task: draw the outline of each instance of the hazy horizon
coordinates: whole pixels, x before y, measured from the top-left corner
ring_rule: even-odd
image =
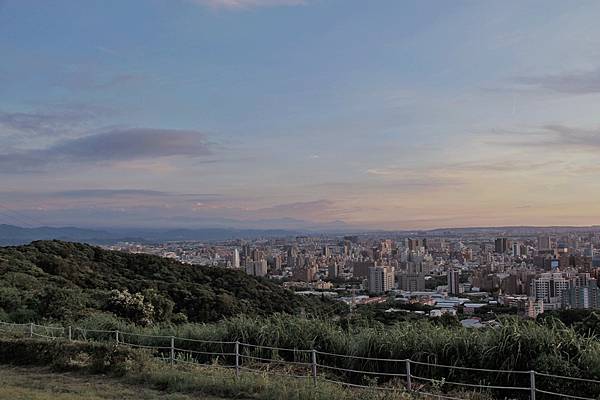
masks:
[[[600,100],[600,2],[528,1],[473,2],[314,0],[210,0],[66,1],[0,0],[0,175],[0,224],[97,227],[201,228],[215,226],[268,229],[335,228],[405,230],[462,227],[545,226],[600,226],[600,123],[598,111]]]

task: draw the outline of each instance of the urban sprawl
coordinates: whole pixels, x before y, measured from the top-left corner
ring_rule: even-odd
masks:
[[[406,236],[366,234],[339,236],[300,236],[249,240],[235,240],[211,243],[185,242],[171,242],[158,244],[120,243],[109,248],[136,253],[150,253],[192,264],[239,269],[250,275],[269,278],[303,295],[326,296],[354,306],[365,304],[381,304],[393,300],[394,307],[385,310],[389,313],[416,313],[423,317],[460,316],[463,325],[475,327],[495,322],[485,315],[507,312],[533,319],[548,310],[600,308],[600,289],[597,283],[600,267],[600,235],[597,230],[553,233],[511,233],[501,236],[472,232],[462,234],[444,233]]]

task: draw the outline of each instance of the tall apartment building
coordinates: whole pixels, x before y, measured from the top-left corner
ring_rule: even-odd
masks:
[[[495,253],[502,254],[509,253],[510,247],[511,247],[510,242],[507,238],[497,238],[495,241]]]
[[[425,275],[420,273],[412,273],[402,273],[397,275],[398,283],[398,287],[400,290],[411,291],[425,291]]]
[[[407,266],[407,272],[412,273],[431,274],[432,264],[431,257],[428,257],[414,253],[410,253],[408,257]]]
[[[447,273],[448,292],[451,294],[458,295],[460,292],[460,286],[459,281],[460,275],[460,271],[456,270],[449,270]]]
[[[562,295],[562,305],[564,308],[583,309],[600,308],[600,289],[597,285],[596,281],[592,280],[588,285],[584,286],[570,288],[565,290]]]
[[[352,267],[353,276],[356,277],[368,278],[369,272],[369,268],[370,268],[376,265],[373,261],[356,261],[351,263]]]
[[[295,281],[310,282],[315,280],[315,275],[317,271],[317,270],[316,266],[312,265],[313,266],[308,266],[300,268],[297,268],[297,269],[293,271],[292,279]]]
[[[271,258],[273,269],[276,271],[280,271],[282,268],[282,258],[280,255],[276,255]]]
[[[427,239],[423,238],[422,239],[408,238],[406,241],[407,246],[406,246],[409,250],[410,251],[417,251],[421,249],[422,248],[427,248]]]
[[[538,243],[537,248],[538,252],[540,251],[544,251],[551,250],[551,240],[550,236],[539,236],[538,239]]]
[[[394,268],[390,266],[374,266],[368,268],[368,289],[369,293],[376,294],[382,294],[387,292],[393,289],[395,284]]]
[[[235,248],[232,255],[231,265],[233,269],[234,268],[239,269],[240,267],[240,256],[239,252],[237,248]]]
[[[336,262],[333,262],[328,265],[328,276],[330,279],[334,279],[338,277],[342,272],[342,266]]]
[[[247,274],[250,275],[259,277],[263,277],[267,275],[267,261],[264,259],[257,261],[251,261],[247,262],[245,269]]]
[[[543,301],[547,309],[556,309],[560,307],[562,302],[562,292],[570,287],[570,284],[568,279],[564,277],[562,273],[544,273],[532,280],[530,290],[531,288],[530,296],[537,301]]]
[[[527,255],[526,251],[526,247],[524,246],[520,243],[515,242],[512,244],[511,251],[511,255],[514,257],[518,257],[522,256]]]
[[[543,301],[546,309],[556,309],[565,306],[565,302],[570,303],[571,299],[576,306],[583,304],[579,299],[589,295],[594,296],[592,292],[581,292],[577,290],[569,291],[570,289],[574,289],[597,286],[596,281],[590,277],[589,273],[575,273],[548,272],[541,274],[530,282],[530,295],[533,299]],[[569,297],[568,299],[563,299],[563,295]],[[572,308],[581,308],[574,306]]]

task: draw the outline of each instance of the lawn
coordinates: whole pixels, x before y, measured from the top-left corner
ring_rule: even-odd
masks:
[[[77,399],[98,400],[118,399],[123,400],[190,400],[194,399],[213,400],[221,400],[220,398],[210,397],[200,394],[167,393],[151,389],[138,385],[126,384],[118,379],[95,375],[86,375],[75,373],[54,373],[42,368],[17,368],[0,365],[0,399],[23,400],[73,400]]]

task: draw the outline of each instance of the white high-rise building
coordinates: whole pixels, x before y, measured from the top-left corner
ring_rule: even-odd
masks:
[[[267,261],[264,259],[262,259],[258,261],[251,261],[247,263],[246,268],[246,273],[253,276],[262,277],[266,276],[268,271],[267,266]]]
[[[548,309],[555,309],[561,307],[562,295],[562,291],[567,289],[570,287],[569,280],[564,277],[562,273],[543,273],[535,279],[531,281],[531,297],[537,301],[543,301]]]
[[[236,269],[240,268],[240,257],[239,252],[237,248],[235,248],[233,252],[231,265],[232,263],[232,268],[236,268]]]
[[[368,289],[369,293],[376,294],[382,294],[389,291],[393,289],[395,284],[394,268],[390,266],[374,266],[368,268]]]
[[[557,309],[563,306],[563,297],[568,289],[588,286],[591,282],[595,284],[595,280],[592,280],[589,273],[575,273],[548,272],[541,274],[530,282],[530,293],[531,297],[539,301],[544,301],[546,309]]]

